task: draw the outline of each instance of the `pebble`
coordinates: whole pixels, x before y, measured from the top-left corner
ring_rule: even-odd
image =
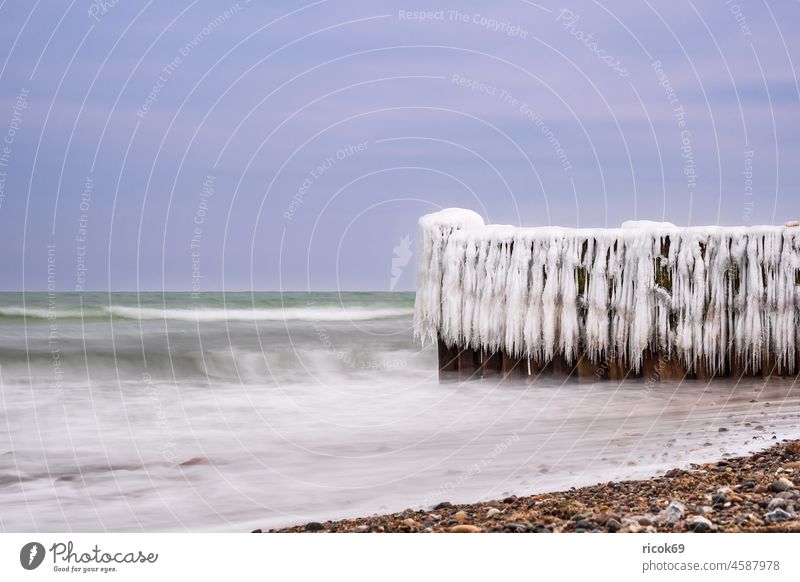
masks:
[[[370,530],[369,526],[365,525],[361,525],[356,527],[354,531],[357,533],[366,533],[370,531]]]
[[[684,516],[685,512],[685,507],[683,503],[673,500],[669,504],[663,511],[661,511],[657,517],[658,523],[674,524]]]
[[[458,521],[461,522],[465,521],[467,518],[467,513],[462,510],[454,514],[453,518]]]
[[[786,499],[777,497],[771,500],[768,505],[767,508],[768,511],[771,511],[777,508],[785,508],[786,504]]]
[[[494,507],[490,507],[487,511],[486,513],[486,517],[488,518],[492,518],[502,513],[500,510]]]
[[[453,507],[452,503],[445,501],[434,506],[433,509],[434,511]]]
[[[451,527],[450,530],[453,533],[476,533],[481,531],[480,528],[474,525],[465,524],[462,524]]]
[[[203,457],[194,457],[180,463],[179,466],[184,467],[189,466],[202,465],[206,465],[211,463],[207,458]]]
[[[782,477],[772,483],[771,488],[775,491],[779,492],[786,491],[795,487],[792,481],[784,477]]]
[[[689,530],[698,533],[704,533],[712,531],[714,527],[713,523],[708,519],[702,516],[698,515],[692,518],[688,525]]]
[[[778,523],[793,520],[795,516],[793,514],[786,511],[780,508],[777,508],[772,511],[764,515],[764,521],[769,524]]]
[[[310,522],[305,525],[305,530],[311,532],[315,532],[320,531],[325,528],[324,527],[321,523],[317,522]]]

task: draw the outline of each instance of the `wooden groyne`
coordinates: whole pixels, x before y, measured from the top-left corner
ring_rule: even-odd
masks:
[[[800,230],[795,223],[782,226],[680,228],[667,223],[633,222],[616,229],[521,228],[486,224],[472,211],[449,209],[420,218],[421,253],[414,325],[418,337],[438,343],[440,379],[458,379],[553,376],[591,381],[641,378],[648,382],[721,377],[797,375],[800,356],[797,327],[800,322]]]

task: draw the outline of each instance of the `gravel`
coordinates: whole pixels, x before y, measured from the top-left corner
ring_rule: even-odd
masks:
[[[800,440],[773,445],[770,449],[747,456],[670,470],[661,476],[635,481],[609,482],[565,491],[527,496],[510,496],[500,500],[481,503],[456,505],[445,501],[423,509],[408,509],[400,513],[304,524],[273,531],[292,532],[553,532],[758,532],[763,531],[800,532],[800,492],[793,483],[800,482]]]

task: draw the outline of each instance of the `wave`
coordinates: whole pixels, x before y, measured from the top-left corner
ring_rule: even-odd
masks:
[[[93,318],[103,314],[103,312],[96,309],[87,308],[82,310],[78,308],[76,309],[52,309],[45,307],[20,307],[10,306],[8,307],[0,307],[0,317],[15,318],[49,319],[86,318]]]
[[[217,309],[207,308],[187,309],[173,308],[169,309],[157,308],[118,306],[107,307],[108,312],[117,317],[139,320],[153,320],[164,319],[168,320],[209,322],[216,321],[287,321],[291,320],[314,321],[358,321],[413,316],[413,308],[327,307],[296,307],[261,309]]]
[[[170,320],[194,322],[234,321],[288,321],[292,320],[305,321],[359,321],[413,316],[413,308],[325,307],[286,307],[245,309],[203,308],[192,309],[184,308],[158,308],[123,306],[105,306],[102,310],[92,309],[57,309],[24,307],[0,307],[0,317],[13,318],[48,319],[81,319],[108,318],[109,314],[119,318],[137,320]]]
[[[0,294],[0,319],[61,320],[107,320],[114,318],[137,320],[172,320],[190,322],[236,321],[240,322],[273,321],[345,322],[408,317],[413,316],[414,304],[413,294],[371,292],[361,293],[312,293],[308,294],[263,292],[255,294],[225,294],[210,293],[198,298],[184,293],[148,294],[117,293],[113,294],[93,293],[85,295],[62,293],[53,297],[37,293],[19,294]]]

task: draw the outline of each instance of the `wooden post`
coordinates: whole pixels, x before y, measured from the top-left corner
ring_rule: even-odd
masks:
[[[623,381],[627,376],[627,371],[623,365],[622,360],[615,355],[610,355],[608,361],[608,371],[607,376],[609,380],[616,381]]]
[[[482,362],[480,366],[480,378],[491,378],[500,374],[502,367],[502,357],[499,352],[491,353],[484,351],[482,353]]]
[[[682,361],[674,355],[672,357],[662,356],[661,359],[662,363],[660,379],[666,381],[681,381],[686,379],[690,376],[688,370]]]
[[[603,374],[599,374],[598,364],[594,362],[584,353],[582,353],[579,358],[576,365],[576,371],[579,381],[591,383],[602,379]]]
[[[766,346],[762,351],[761,362],[762,362],[761,373],[761,378],[769,378],[774,375],[779,376],[779,367],[776,359],[769,346]]]
[[[448,347],[443,340],[439,337],[438,344],[439,382],[451,381],[457,379],[458,373],[458,358],[459,350],[455,347]]]
[[[529,361],[527,357],[514,357],[502,351],[491,353],[470,348],[448,347],[440,337],[438,341],[439,381],[463,381],[480,378],[526,378],[529,384],[535,376],[544,374],[566,379],[573,376],[581,382],[594,382],[603,380],[620,381],[639,377],[652,384],[662,381],[677,382],[688,379],[708,380],[718,377],[731,376],[737,380],[744,376],[765,378],[795,374],[800,357],[800,350],[793,367],[786,361],[781,361],[767,349],[763,350],[761,366],[753,366],[751,362],[742,360],[732,349],[727,355],[723,363],[708,363],[702,358],[698,359],[693,370],[689,370],[684,362],[677,357],[648,351],[644,353],[640,371],[634,372],[627,361],[620,358],[613,352],[596,362],[583,352],[575,363],[569,364],[563,355],[555,355],[550,361],[542,362],[530,358],[530,375],[528,371]]]
[[[505,378],[521,378],[527,375],[527,360],[524,358],[518,358],[503,352],[502,355],[502,373]]]
[[[458,353],[458,380],[463,381],[479,378],[479,370],[480,366],[479,353],[475,350],[471,348],[465,348]]]

